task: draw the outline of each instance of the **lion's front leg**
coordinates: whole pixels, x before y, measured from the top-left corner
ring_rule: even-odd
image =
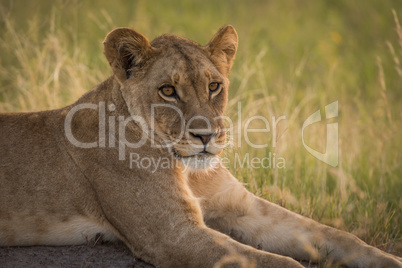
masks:
[[[353,235],[318,223],[310,219],[287,210],[277,205],[255,196],[249,192],[223,167],[213,171],[192,173],[188,175],[189,184],[195,195],[200,198],[205,221],[208,226],[227,234],[241,242],[266,251],[292,257],[301,260],[319,261],[328,258],[335,262],[346,264],[353,267],[402,267],[402,263],[398,261],[396,257],[368,245]]]
[[[258,267],[284,267],[288,268],[301,267],[298,263],[290,258],[260,251],[240,243],[221,233],[206,226],[203,220],[201,210],[196,198],[192,194],[181,174],[172,170],[160,170],[153,173],[147,170],[137,171],[134,176],[125,170],[123,164],[115,163],[114,171],[110,173],[105,169],[91,179],[93,188],[96,193],[102,212],[102,221],[106,221],[117,236],[130,248],[134,255],[154,265],[165,267],[213,267],[220,264],[224,267],[237,267],[234,263],[245,263],[247,268],[254,264]]]

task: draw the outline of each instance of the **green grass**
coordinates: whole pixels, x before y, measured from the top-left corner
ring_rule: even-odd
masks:
[[[227,114],[237,122],[237,102],[241,101],[243,122],[252,115],[261,115],[271,120],[271,116],[286,116],[286,120],[278,124],[278,142],[275,148],[256,149],[248,146],[243,139],[226,153],[234,161],[234,152],[243,157],[247,152],[251,157],[265,157],[271,152],[285,159],[286,168],[268,169],[230,167],[231,171],[253,192],[309,217],[356,234],[370,244],[402,255],[402,199],[402,111],[402,32],[395,20],[402,19],[402,2],[389,0],[367,1],[255,1],[247,3],[240,1],[98,1],[36,1],[3,1],[0,6],[0,112],[33,111],[61,107],[72,102],[85,92],[112,74],[102,53],[102,41],[107,32],[117,26],[130,26],[140,31],[151,39],[163,33],[183,35],[204,45],[219,27],[228,23],[234,25],[238,32],[240,40],[238,54],[230,76],[231,82],[230,100]],[[339,123],[339,166],[334,168],[318,161],[305,150],[301,141],[301,130],[304,120],[315,111],[336,100],[339,100],[339,116],[335,121]],[[325,123],[318,123],[307,132],[306,143],[316,149],[325,147]],[[250,135],[254,144],[272,143],[272,133]]]

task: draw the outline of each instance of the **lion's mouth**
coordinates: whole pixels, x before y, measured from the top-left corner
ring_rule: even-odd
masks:
[[[216,154],[211,153],[205,150],[195,154],[183,156],[178,153],[177,151],[173,150],[172,149],[173,156],[185,166],[195,170],[207,169],[212,168],[218,165],[219,163],[219,159]]]
[[[180,160],[192,158],[195,158],[200,160],[206,158],[210,157],[215,156],[215,155],[204,150],[198,153],[186,156],[183,156],[179,154],[174,150],[172,150],[173,155],[176,159]]]

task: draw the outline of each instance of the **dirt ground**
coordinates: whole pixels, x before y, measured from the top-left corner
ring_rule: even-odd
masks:
[[[44,267],[48,268],[59,267],[67,267],[96,268],[100,267],[117,268],[154,268],[156,267],[133,257],[128,249],[124,244],[120,243],[105,243],[92,246],[88,245],[76,246],[63,246],[57,247],[45,246],[23,247],[0,247],[0,268],[31,268]],[[310,266],[306,263],[301,263],[306,267],[316,267]]]
[[[86,245],[80,246],[72,246],[52,247],[48,246],[22,247],[10,247],[4,248],[0,247],[0,267],[4,268],[29,267],[45,267],[49,268],[56,267],[80,267],[84,268],[101,267],[119,267],[152,268],[155,267],[142,261],[134,258],[127,247],[121,243],[105,243],[100,245],[90,246]]]
[[[49,246],[19,247],[0,247],[0,268],[29,268],[44,267],[48,268],[59,267],[75,267],[88,268],[97,267],[124,268],[154,268],[156,267],[133,257],[128,248],[120,241],[115,243],[104,243],[96,245],[66,246],[55,247]],[[302,262],[302,266],[313,268],[318,266]]]

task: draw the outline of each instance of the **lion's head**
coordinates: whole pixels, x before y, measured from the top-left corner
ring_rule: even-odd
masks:
[[[149,132],[159,145],[166,146],[173,155],[187,165],[200,168],[209,166],[224,147],[226,139],[225,137],[223,113],[227,103],[229,82],[227,78],[237,49],[237,34],[233,26],[227,25],[221,28],[205,46],[200,45],[184,38],[170,35],[163,35],[150,42],[141,34],[131,28],[117,28],[108,34],[104,42],[104,51],[113,71],[115,77],[121,86],[121,91],[131,115],[144,118]]]

